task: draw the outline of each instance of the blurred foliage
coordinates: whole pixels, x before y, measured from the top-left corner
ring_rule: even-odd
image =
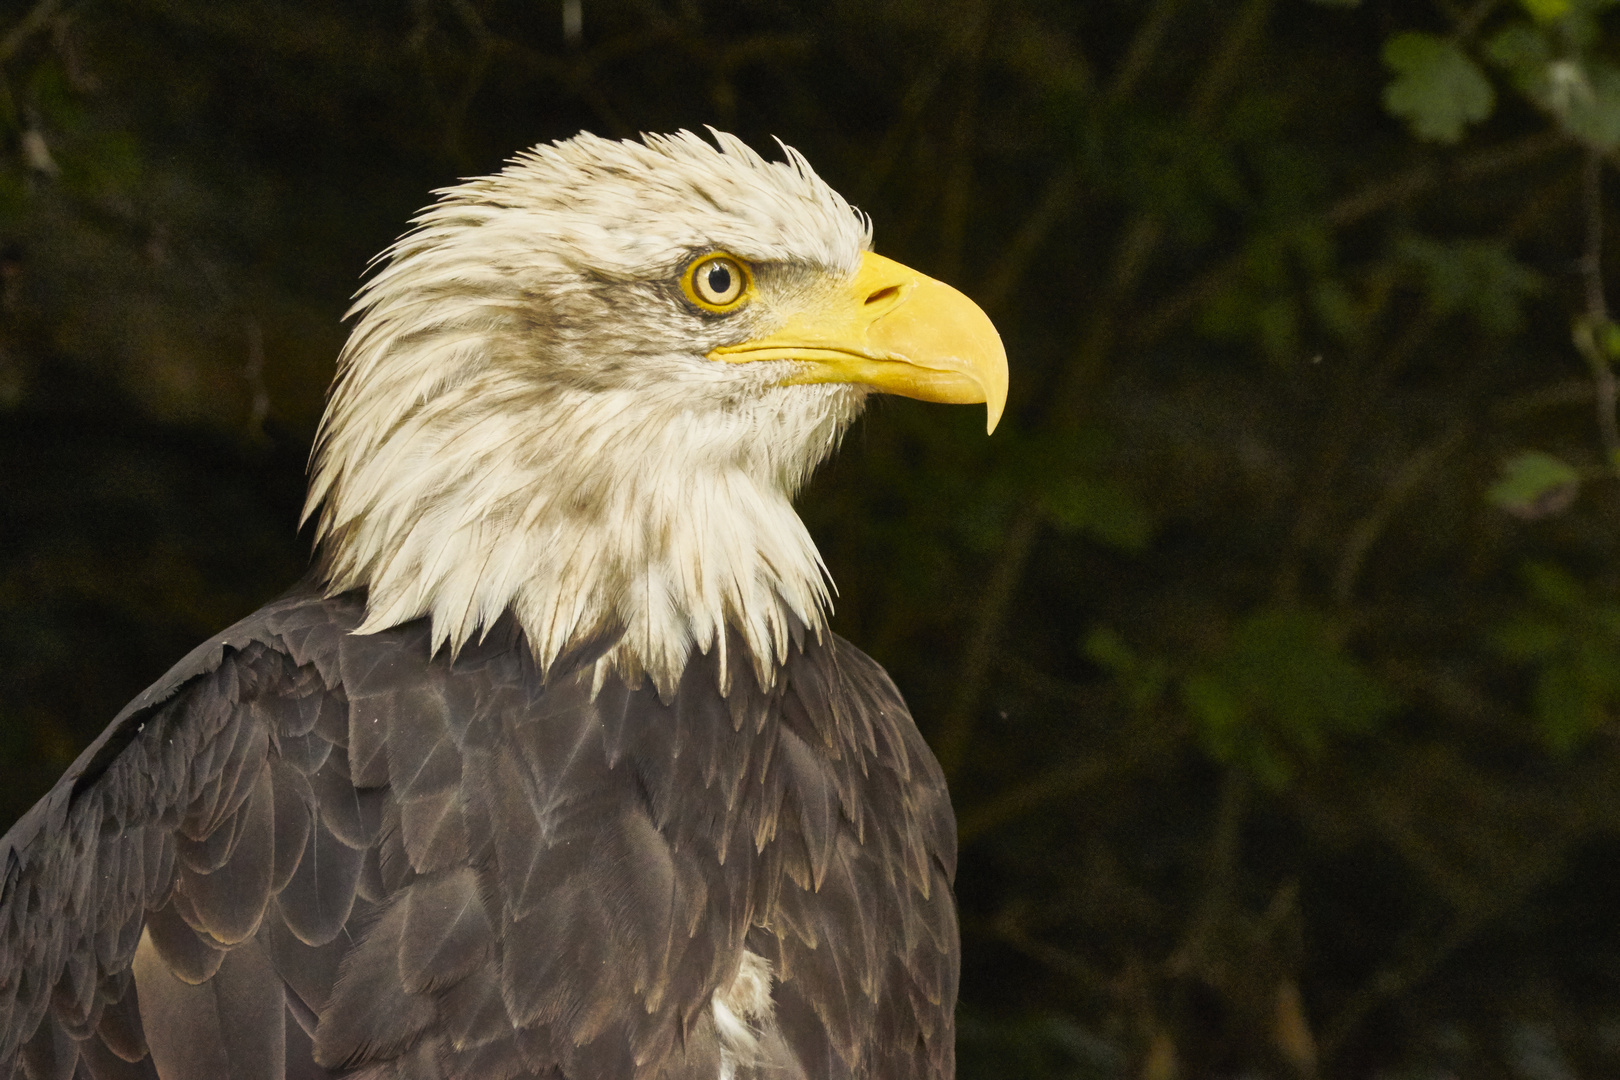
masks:
[[[837,626],[891,669],[951,776],[963,843],[959,888],[965,947],[960,1073],[986,1077],[1592,1077],[1620,1075],[1620,426],[1620,330],[1608,312],[1620,122],[1620,10],[1607,0],[941,0],[583,0],[575,27],[559,2],[500,0],[0,0],[0,718],[0,786],[9,816],[21,813],[124,702],[194,644],[291,584],[306,564],[296,525],[305,456],[358,276],[435,188],[583,127],[611,137],[714,123],[766,150],[780,134],[876,220],[879,249],[962,286],[993,314],[1010,348],[1013,398],[993,440],[974,411],[878,401],[803,503],[841,591]]]
[[[1578,495],[1580,475],[1578,471],[1558,457],[1539,451],[1526,451],[1512,457],[1504,463],[1500,479],[1487,490],[1487,498],[1497,506],[1519,517],[1531,519],[1568,510]]]
[[[1554,752],[1570,753],[1603,729],[1620,704],[1620,604],[1592,599],[1577,579],[1554,565],[1530,564],[1524,573],[1537,606],[1513,617],[1497,631],[1496,646],[1507,659],[1534,665],[1537,670],[1532,702],[1539,735]]]
[[[1183,702],[1211,756],[1220,762],[1244,765],[1272,787],[1283,788],[1291,779],[1290,755],[1318,755],[1339,737],[1365,733],[1393,709],[1390,693],[1339,648],[1326,621],[1316,611],[1272,609],[1247,615],[1235,627],[1229,643],[1183,683]]]
[[[1450,144],[1460,141],[1467,126],[1490,117],[1496,98],[1490,81],[1456,41],[1420,32],[1405,32],[1392,37],[1383,48],[1384,62],[1398,73],[1384,90],[1383,103],[1390,114],[1406,118],[1417,138]]]

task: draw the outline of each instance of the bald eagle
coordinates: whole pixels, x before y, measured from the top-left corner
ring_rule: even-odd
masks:
[[[0,844],[0,1075],[59,1080],[270,1078],[668,1080],[951,1077],[959,947],[953,904],[954,824],[941,771],[884,671],[827,627],[828,576],[790,501],[875,391],[987,406],[992,430],[1006,398],[1006,356],[990,320],[959,292],[871,252],[870,226],[793,151],[770,163],[731,136],[682,134],[618,143],[586,135],[521,154],[500,172],[443,190],[362,287],[314,452],[306,516],[317,522],[315,569],[303,584],[195,650],[127,707]]]

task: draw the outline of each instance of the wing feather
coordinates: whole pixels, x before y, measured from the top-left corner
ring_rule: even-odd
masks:
[[[335,938],[347,922],[355,900],[360,869],[364,860],[364,852],[344,843],[334,835],[324,818],[317,818],[302,858],[285,888],[276,897],[277,907],[287,926],[306,944],[321,945]]]
[[[127,1063],[136,1063],[147,1057],[148,1050],[137,1004],[133,995],[125,992],[116,995],[113,1000],[103,1011],[101,1019],[97,1026],[98,1039],[112,1053]]]
[[[338,748],[331,752],[323,766],[310,777],[310,785],[322,824],[342,843],[357,850],[363,850],[372,845],[380,826],[385,792],[380,788],[362,788],[352,781],[350,760],[345,750]]]
[[[216,975],[196,985],[177,979],[146,937],[136,951],[133,964],[139,991],[139,1004],[153,1062],[164,1080],[215,1080],[225,1076],[238,1080],[282,1080],[285,1062],[285,1007],[282,988],[269,958],[256,940],[249,940],[227,954]]]
[[[141,1056],[132,1060],[114,1050],[100,1037],[91,1037],[79,1042],[78,1047],[81,1064],[87,1071],[91,1080],[158,1080],[154,1067],[143,1049]]]
[[[22,1048],[22,1065],[28,1080],[72,1080],[78,1061],[78,1045],[54,1017],[47,1017],[32,1037]]]
[[[312,1018],[326,1008],[333,987],[337,980],[341,963],[348,949],[348,942],[339,937],[321,946],[310,946],[300,939],[273,910],[261,926],[259,940],[288,991]],[[312,1020],[309,1026],[312,1032],[315,1026]]]
[[[209,870],[198,870],[188,865],[182,869],[180,888],[184,891],[201,926],[213,939],[225,945],[237,945],[254,934],[270,900],[274,875],[276,830],[274,790],[268,761],[263,761],[249,796],[235,815],[231,830],[233,842],[224,862]]]
[[[494,947],[495,933],[473,870],[464,866],[415,882],[405,893],[402,905],[404,923],[398,954],[399,979],[411,993],[425,993],[455,985],[481,967]]]
[[[192,985],[201,984],[216,974],[224,960],[225,951],[221,944],[213,941],[190,926],[180,915],[172,901],[168,906],[147,915],[145,926],[145,938],[175,978]]]
[[[271,759],[269,773],[274,801],[273,813],[275,828],[271,855],[272,867],[270,890],[273,894],[282,892],[289,883],[302,858],[312,830],[315,798],[309,781],[300,771],[278,759]]]
[[[400,978],[398,958],[406,919],[405,904],[396,904],[384,909],[381,916],[341,961],[339,975],[328,1005],[322,1009],[314,1041],[316,1061],[325,1067],[340,1070],[375,1060],[398,1056],[419,1040],[438,1014],[432,997],[408,991]]]
[[[405,799],[400,805],[401,837],[412,868],[420,875],[466,864],[469,858],[467,829],[463,813],[461,792],[445,790],[422,796]]]

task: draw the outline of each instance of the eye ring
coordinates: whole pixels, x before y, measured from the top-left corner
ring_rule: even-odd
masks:
[[[752,276],[746,264],[735,257],[722,253],[710,253],[695,260],[681,278],[682,288],[688,299],[704,310],[715,313],[727,313],[741,307],[751,299],[753,290]]]

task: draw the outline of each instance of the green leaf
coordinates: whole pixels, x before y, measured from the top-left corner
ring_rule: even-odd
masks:
[[[1354,298],[1346,287],[1339,281],[1330,279],[1318,283],[1311,293],[1312,308],[1322,326],[1337,337],[1348,340],[1356,337],[1362,329],[1363,320]]]
[[[1145,546],[1152,533],[1151,519],[1139,500],[1124,487],[1112,481],[1080,476],[1061,477],[1043,492],[1043,504],[1052,523],[1061,530],[1086,534],[1103,543],[1126,550],[1139,550]]]
[[[1568,14],[1572,9],[1573,5],[1571,0],[1519,0],[1525,11],[1538,21],[1543,22],[1554,21]]]
[[[1548,607],[1561,612],[1577,612],[1587,605],[1586,592],[1579,581],[1561,567],[1549,563],[1531,562],[1524,567],[1525,581],[1535,598]]]
[[[1540,102],[1547,68],[1554,55],[1553,44],[1542,30],[1519,22],[1504,28],[1486,44],[1485,53],[1489,60],[1506,71],[1520,90]]]
[[[1499,508],[1524,520],[1533,520],[1562,513],[1572,505],[1579,491],[1579,475],[1574,468],[1556,456],[1538,451],[1525,451],[1504,462],[1501,477],[1487,490],[1487,500]]]
[[[1598,332],[1597,340],[1605,356],[1611,361],[1620,359],[1620,325],[1613,322],[1605,322]]]
[[[1387,86],[1382,100],[1388,113],[1406,120],[1418,138],[1445,143],[1459,142],[1467,125],[1489,118],[1494,105],[1494,91],[1482,71],[1455,43],[1432,35],[1407,31],[1387,41],[1383,53],[1385,62],[1398,76]]]
[[[1137,663],[1136,654],[1116,631],[1106,627],[1096,627],[1087,634],[1082,644],[1082,652],[1097,665],[1117,674],[1131,670]]]
[[[1289,758],[1320,753],[1334,736],[1366,732],[1394,708],[1394,698],[1337,644],[1328,621],[1309,609],[1263,609],[1240,622],[1224,652],[1182,682],[1183,702],[1196,723],[1206,750],[1218,760],[1241,763],[1268,784],[1286,782]]]
[[[1505,242],[1489,240],[1438,241],[1419,236],[1407,236],[1398,242],[1397,256],[1412,264],[1422,277],[1431,307],[1440,315],[1461,311],[1468,313],[1484,331],[1503,336],[1521,329],[1523,301],[1541,291],[1544,283],[1539,275],[1513,258]]]
[[[1500,627],[1493,636],[1493,644],[1502,655],[1511,660],[1526,661],[1544,658],[1555,654],[1565,647],[1569,636],[1562,626],[1544,620],[1529,618],[1521,618],[1509,622]]]
[[[1089,632],[1081,644],[1082,652],[1093,662],[1110,673],[1122,691],[1127,702],[1133,709],[1141,711],[1157,703],[1162,697],[1169,680],[1169,666],[1158,658],[1146,659],[1140,657],[1116,631],[1106,627],[1098,627]]]
[[[1573,61],[1558,61],[1549,67],[1549,79],[1553,110],[1558,113],[1570,134],[1597,150],[1606,151],[1620,145],[1620,70],[1603,61],[1590,61],[1583,65]]]
[[[1547,30],[1521,23],[1507,27],[1492,38],[1485,50],[1487,57],[1509,74],[1517,88],[1542,108],[1556,116],[1565,130],[1577,139],[1598,150],[1608,150],[1620,145],[1620,69],[1603,60],[1560,55],[1562,51]],[[1576,25],[1566,24],[1559,29],[1559,37],[1565,41],[1583,36]]]
[[[1607,679],[1593,677],[1593,673],[1576,663],[1566,661],[1547,664],[1538,677],[1534,694],[1534,711],[1538,732],[1549,749],[1556,753],[1568,754],[1604,725],[1607,719],[1606,699]]]
[[[1207,749],[1218,761],[1229,762],[1236,756],[1241,728],[1247,717],[1247,710],[1227,686],[1216,676],[1209,674],[1195,674],[1188,677],[1183,684],[1183,702],[1199,723],[1199,733]]]
[[[1261,345],[1268,359],[1277,363],[1285,362],[1298,353],[1300,311],[1298,302],[1292,297],[1282,297],[1262,306],[1257,312],[1256,321]]]
[[[1527,22],[1510,24],[1485,43],[1484,54],[1491,63],[1506,72],[1516,88],[1543,109],[1551,109],[1549,70],[1557,51],[1555,43],[1546,31]]]
[[[1240,624],[1224,666],[1227,675],[1252,700],[1270,712],[1294,741],[1315,747],[1327,731],[1363,731],[1393,705],[1381,687],[1360,669],[1333,639],[1329,624],[1319,614],[1306,610],[1271,609],[1249,617]]]
[[[1561,755],[1574,751],[1605,725],[1620,706],[1620,605],[1592,597],[1582,582],[1561,567],[1545,563],[1528,563],[1523,570],[1535,607],[1511,619],[1492,634],[1492,645],[1507,659],[1536,666],[1530,705],[1536,733],[1548,749]]]

